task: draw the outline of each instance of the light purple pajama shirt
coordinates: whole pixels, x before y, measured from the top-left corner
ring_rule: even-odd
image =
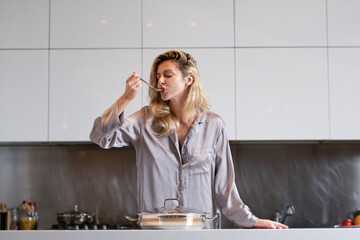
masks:
[[[246,205],[242,202],[235,184],[233,162],[223,120],[217,115],[213,113],[204,113],[195,120],[180,150],[176,132],[168,136],[157,137],[151,129],[152,121],[148,119],[151,114],[147,106],[125,119],[118,110],[116,102],[110,107],[100,117],[96,118],[90,137],[93,142],[104,148],[131,146],[135,148],[136,152],[137,180],[137,200],[139,213],[162,207],[166,198],[179,198],[181,203],[182,207],[196,209],[207,213],[208,218],[215,215],[217,206],[227,218],[239,227],[251,227],[257,219]],[[215,221],[206,220],[204,228],[215,228]],[[167,208],[173,208],[177,205],[176,201],[167,201]]]

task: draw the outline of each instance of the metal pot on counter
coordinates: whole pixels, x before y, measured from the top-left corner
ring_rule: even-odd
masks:
[[[125,217],[131,221],[137,221],[142,229],[151,229],[174,230],[193,230],[202,229],[206,220],[213,220],[218,216],[216,215],[210,218],[206,218],[206,213],[192,209],[188,209],[180,207],[180,200],[177,198],[169,198],[164,200],[164,206],[158,210],[146,212],[137,213],[137,218],[133,218],[128,216]],[[166,209],[166,201],[171,201],[169,200],[174,200],[178,202],[178,206],[174,209]]]
[[[76,206],[75,204],[74,211],[72,211],[61,213],[57,213],[57,220],[59,224],[71,224],[78,225],[86,223],[93,223],[95,219],[95,215],[94,213],[90,213],[79,211],[77,204]]]

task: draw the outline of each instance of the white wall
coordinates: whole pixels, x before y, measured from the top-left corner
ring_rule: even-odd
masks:
[[[120,96],[124,88],[124,81],[133,71],[137,71],[147,78],[151,61],[158,54],[168,49],[176,48],[191,52],[199,61],[200,72],[209,95],[209,101],[214,110],[225,119],[230,139],[244,140],[313,139],[360,139],[360,114],[358,110],[344,106],[359,103],[360,79],[359,65],[360,48],[360,2],[355,0],[183,0],[0,0],[0,129],[0,142],[23,141],[88,141],[87,133],[91,129],[94,118]],[[285,90],[290,97],[287,105],[292,111],[286,111],[283,103],[288,99],[279,100],[277,89],[282,88],[287,79],[294,77],[300,87],[303,78],[306,87],[294,89],[294,94]],[[239,93],[253,87],[249,85],[251,78],[270,85],[269,91],[253,92],[248,95]],[[143,92],[129,109],[128,115],[147,102],[145,86]],[[261,113],[253,111],[257,107],[251,99],[265,99],[258,107],[265,110]],[[284,109],[274,117],[267,118],[269,109]],[[278,134],[283,125],[288,134]],[[267,59],[262,58],[271,51]],[[292,132],[298,125],[300,130]],[[266,79],[260,73],[266,73]]]

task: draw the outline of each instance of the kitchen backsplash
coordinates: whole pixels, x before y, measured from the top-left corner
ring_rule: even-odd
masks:
[[[287,223],[290,227],[300,228],[315,227],[331,227],[342,222],[346,218],[360,205],[360,145],[356,143],[310,144],[281,144],[277,143],[253,144],[245,144],[233,142],[231,146],[234,160],[237,185],[242,199],[258,217],[274,219],[276,212],[284,211],[288,205],[295,205],[295,215],[288,218]],[[125,215],[135,216],[137,211],[136,198],[136,175],[135,152],[132,148],[125,148],[104,150],[93,144],[79,144],[75,145],[30,145],[0,146],[0,203],[6,203],[8,208],[19,206],[22,200],[31,200],[36,202],[39,216],[39,229],[48,229],[57,222],[55,213],[73,210],[75,204],[79,205],[79,210],[98,213],[101,223],[126,223]],[[222,228],[233,228],[232,224],[222,217]]]

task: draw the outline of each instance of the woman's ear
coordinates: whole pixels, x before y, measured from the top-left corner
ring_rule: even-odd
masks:
[[[185,80],[186,80],[185,86],[186,85],[187,88],[189,86],[193,83],[194,79],[194,78],[192,74],[189,74],[188,77],[187,75]]]

